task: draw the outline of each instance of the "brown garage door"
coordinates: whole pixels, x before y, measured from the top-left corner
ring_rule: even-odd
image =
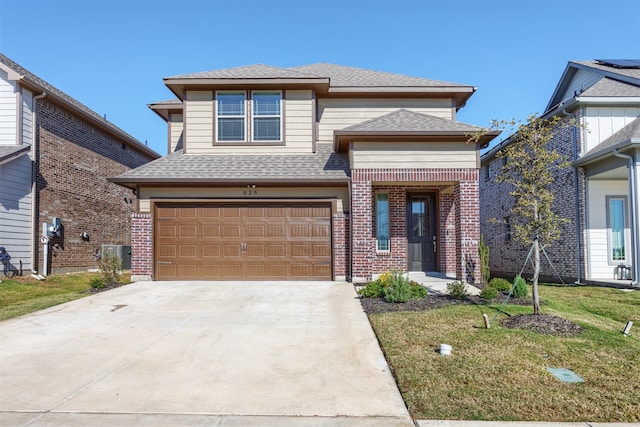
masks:
[[[157,280],[189,279],[196,280],[208,279],[223,280],[290,280],[295,279],[318,280],[331,280],[331,237],[330,206],[315,204],[258,204],[244,205],[222,204],[199,204],[157,203],[155,210],[155,276]]]

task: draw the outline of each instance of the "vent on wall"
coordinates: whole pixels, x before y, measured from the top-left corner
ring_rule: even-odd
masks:
[[[640,59],[596,59],[597,62],[603,65],[610,66],[615,68],[640,69]]]

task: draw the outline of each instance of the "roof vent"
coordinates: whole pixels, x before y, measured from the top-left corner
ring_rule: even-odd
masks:
[[[610,66],[616,68],[640,69],[640,59],[596,59],[597,62],[603,65]]]

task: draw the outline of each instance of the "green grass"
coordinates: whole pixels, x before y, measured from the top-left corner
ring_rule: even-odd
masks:
[[[56,275],[48,276],[43,282],[29,277],[3,278],[0,284],[0,321],[40,310],[90,295],[89,291],[91,287],[89,283],[94,277],[100,277],[99,273],[79,273],[75,274]],[[122,278],[125,282],[128,281],[128,275]]]
[[[606,288],[541,286],[542,313],[560,316],[573,321],[584,328],[583,334],[572,337],[558,337],[500,327],[499,320],[509,315],[532,313],[532,306],[507,305],[500,314],[500,303],[485,306],[465,305],[451,306],[420,312],[403,312],[372,315],[370,319],[412,416],[416,419],[516,420],[552,421],[639,422],[640,415],[640,291],[627,292]],[[585,383],[573,384],[562,383],[546,371],[546,367],[569,368],[585,379]],[[442,342],[453,346],[452,356],[443,356],[436,352]],[[490,329],[485,329],[482,314],[487,313],[491,319],[498,314]],[[623,336],[622,331],[628,320],[635,321],[629,336]]]

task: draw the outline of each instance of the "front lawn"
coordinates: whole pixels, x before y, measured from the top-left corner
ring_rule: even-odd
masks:
[[[574,336],[557,336],[503,327],[499,321],[510,316],[532,313],[532,306],[506,305],[500,314],[501,303],[453,305],[419,311],[406,311],[371,314],[370,319],[411,415],[416,419],[517,420],[553,421],[640,422],[640,295],[640,291],[629,292],[610,288],[541,286],[542,313],[558,316],[571,321],[582,327],[584,332]],[[581,383],[563,383],[548,372],[548,368],[569,368],[585,380]],[[443,356],[437,351],[442,342],[454,347],[450,356]],[[489,330],[484,327],[483,312],[494,320]],[[635,323],[626,337],[622,332],[629,319]]]
[[[49,276],[43,281],[39,281],[30,277],[2,278],[0,285],[0,321],[19,316],[90,295],[93,290],[90,283],[92,279],[102,276],[98,273],[74,273],[76,274],[53,275]],[[129,274],[122,276],[123,283],[129,283]]]

